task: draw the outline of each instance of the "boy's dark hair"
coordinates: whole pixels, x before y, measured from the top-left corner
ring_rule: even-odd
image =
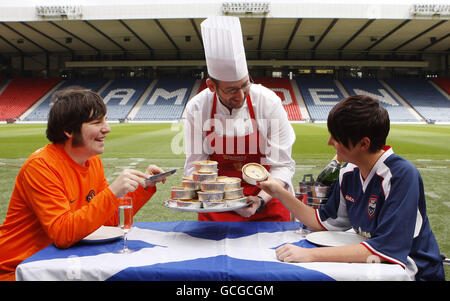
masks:
[[[349,148],[350,144],[354,147],[363,137],[367,137],[371,140],[369,151],[375,152],[381,149],[386,143],[386,139],[390,129],[390,122],[388,113],[384,107],[380,105],[378,101],[366,95],[353,95],[342,100],[333,107],[328,116],[327,124],[328,130],[333,138],[338,142],[342,143],[345,147]]]
[[[79,134],[81,133],[81,127],[83,123],[101,119],[106,115],[106,106],[100,96],[96,93],[89,90],[77,88],[68,88],[54,93],[53,98],[54,102],[49,113],[46,134],[48,139],[54,143],[64,143],[68,138],[64,132]]]

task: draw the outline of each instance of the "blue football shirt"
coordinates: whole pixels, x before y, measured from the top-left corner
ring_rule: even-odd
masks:
[[[327,203],[316,211],[316,217],[325,230],[347,230],[352,228],[359,234],[368,238],[362,244],[374,254],[389,262],[401,265],[418,280],[445,280],[444,271],[438,245],[432,232],[426,212],[424,189],[422,179],[417,169],[407,160],[395,154],[391,147],[385,147],[385,152],[379,159],[366,179],[362,178],[356,165],[347,162],[340,171],[339,181],[335,182],[332,194]]]

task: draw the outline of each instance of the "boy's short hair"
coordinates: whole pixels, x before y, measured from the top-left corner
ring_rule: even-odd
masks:
[[[342,143],[345,147],[349,148],[350,144],[354,147],[363,137],[367,137],[371,140],[369,151],[375,152],[381,149],[386,143],[386,139],[390,129],[390,122],[388,112],[384,107],[380,105],[378,101],[371,97],[364,95],[353,95],[342,100],[333,107],[328,116],[327,124],[328,130],[333,138],[338,142]]]
[[[46,134],[48,139],[54,143],[64,143],[68,138],[64,132],[77,134],[81,133],[81,127],[83,123],[101,119],[106,115],[106,106],[102,98],[96,93],[86,89],[82,89],[77,87],[78,88],[69,88],[56,92],[53,96],[53,100],[54,102],[49,113]]]

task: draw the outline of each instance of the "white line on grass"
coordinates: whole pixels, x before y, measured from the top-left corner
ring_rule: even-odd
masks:
[[[443,169],[450,168],[450,166],[421,166],[417,167],[417,169]]]
[[[437,194],[433,192],[425,192],[425,194],[427,197],[436,198],[440,198],[440,195]]]

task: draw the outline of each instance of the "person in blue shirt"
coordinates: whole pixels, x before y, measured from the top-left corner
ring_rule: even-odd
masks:
[[[355,95],[343,99],[333,107],[328,116],[327,124],[330,135],[327,145],[334,146],[339,162],[348,162],[341,168],[339,179],[335,182],[327,203],[318,209],[314,209],[297,200],[292,194],[282,188],[277,181],[271,178],[257,185],[275,198],[279,199],[292,214],[310,229],[316,231],[330,230],[345,231],[353,228],[355,232],[367,238],[364,242],[340,247],[304,248],[290,244],[285,244],[276,250],[277,259],[286,262],[388,262],[400,265],[414,280],[445,280],[441,254],[427,217],[423,182],[418,170],[407,160],[395,154],[390,146],[385,145],[390,127],[389,115],[384,107],[379,104],[377,100],[365,95]]]

